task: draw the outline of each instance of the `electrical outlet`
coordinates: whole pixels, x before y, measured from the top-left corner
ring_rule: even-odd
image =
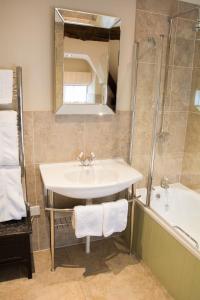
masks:
[[[31,216],[40,216],[40,206],[31,206],[30,208],[30,212]]]

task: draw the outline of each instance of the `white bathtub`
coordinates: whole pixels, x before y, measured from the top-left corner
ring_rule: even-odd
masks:
[[[172,234],[176,238],[184,244],[189,250],[193,252],[199,257],[200,257],[200,194],[189,189],[179,183],[175,183],[177,184],[172,184],[168,190],[165,190],[159,186],[154,187],[151,198],[151,211],[149,208],[145,208],[147,212],[153,215],[154,213],[154,218]],[[137,195],[141,195],[140,201],[144,204],[146,203],[146,188],[142,188],[137,190]],[[159,217],[162,219],[159,222]],[[197,250],[198,250],[199,255],[197,255]]]

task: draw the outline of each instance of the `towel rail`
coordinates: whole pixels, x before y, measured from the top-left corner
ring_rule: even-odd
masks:
[[[46,192],[45,190],[45,195],[47,206],[46,208],[45,206],[45,211],[49,212],[50,218],[50,234],[51,254],[51,270],[54,271],[55,267],[55,260],[54,262],[55,254],[55,227],[58,231],[58,228],[65,228],[69,223],[66,218],[55,218],[55,213],[72,213],[74,210],[74,208],[55,208],[54,206],[53,191],[47,190]],[[133,228],[134,202],[142,196],[138,195],[140,196],[135,196],[134,190],[132,187],[132,192],[131,197],[132,198],[127,200],[129,204],[133,204],[131,205],[130,216],[130,223],[131,228],[130,233],[131,231],[130,238],[130,253],[131,255],[133,240],[133,236],[132,238],[133,232]],[[87,244],[91,244],[89,243],[91,242],[87,243],[87,237],[86,239],[86,253],[88,253],[87,250],[88,246]],[[63,220],[64,221],[59,223],[59,220]]]
[[[50,211],[62,213],[70,213],[74,211],[74,208],[68,208],[70,209],[66,208],[62,208],[64,209],[60,208],[49,207],[44,209],[47,211]],[[138,200],[141,196],[140,194],[139,196],[132,198],[134,199],[127,200],[128,203],[133,203],[133,201]]]

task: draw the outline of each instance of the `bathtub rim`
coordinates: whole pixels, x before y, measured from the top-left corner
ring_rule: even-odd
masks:
[[[188,241],[185,237],[181,235],[170,226],[168,222],[164,220],[161,216],[150,208],[144,205],[139,199],[135,200],[135,204],[137,204],[151,217],[165,230],[174,238],[183,246],[193,255],[200,260],[200,249],[198,250],[193,247]]]

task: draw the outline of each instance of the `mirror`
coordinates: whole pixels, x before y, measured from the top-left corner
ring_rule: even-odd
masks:
[[[120,47],[120,19],[116,17],[106,16],[57,8],[55,10],[55,98],[54,109],[57,114],[113,114],[116,109],[117,84],[118,74],[119,53]]]

